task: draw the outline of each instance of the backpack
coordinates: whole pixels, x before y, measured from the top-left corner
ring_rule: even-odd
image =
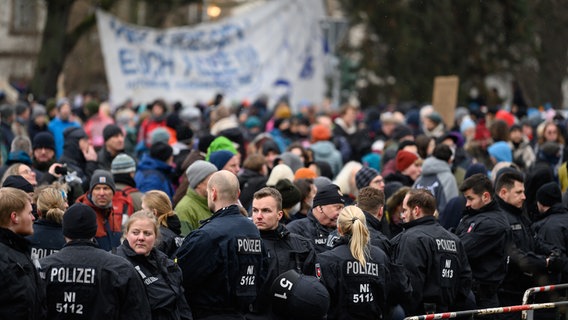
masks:
[[[113,211],[115,215],[119,213],[122,218],[126,214],[129,218],[134,212],[134,204],[130,193],[138,190],[133,187],[128,186],[123,189],[117,189],[113,197],[112,203],[113,205]],[[126,221],[122,221],[123,224]]]

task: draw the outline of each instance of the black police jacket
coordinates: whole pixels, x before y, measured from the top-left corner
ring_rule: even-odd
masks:
[[[248,311],[254,301],[262,284],[265,270],[264,261],[265,254],[259,232],[255,225],[247,218],[242,215],[237,205],[232,205],[219,210],[210,218],[204,221],[200,228],[190,233],[185,239],[177,254],[177,261],[183,273],[183,277],[186,297],[195,318],[212,317],[219,319],[241,315]]]
[[[412,298],[400,302],[408,315],[423,314],[428,311],[444,312],[459,305],[464,303],[471,289],[472,275],[465,250],[458,237],[440,226],[433,216],[426,216],[403,225],[405,230],[392,240],[394,247],[393,260],[405,267],[411,280],[412,288]]]
[[[330,308],[328,314],[328,319],[379,319],[387,314],[387,296],[389,292],[390,284],[389,259],[382,250],[374,246],[368,246],[368,254],[365,266],[354,258],[350,251],[348,238],[341,238],[334,249],[317,255],[316,274],[329,291],[330,297]]]
[[[266,319],[270,311],[271,288],[273,280],[283,273],[289,270],[294,269],[300,274],[314,275],[315,267],[316,253],[311,241],[296,234],[290,233],[284,225],[280,224],[275,230],[263,231],[259,231],[266,250],[268,263],[268,270],[266,280],[254,305],[254,310],[251,314],[247,315],[247,319]]]
[[[61,224],[56,222],[44,219],[39,219],[34,224],[34,235],[27,237],[31,245],[31,254],[32,260],[38,260],[58,251],[65,245],[65,238],[64,238]]]
[[[40,273],[46,284],[48,315],[49,319],[69,318],[88,319],[151,319],[151,313],[143,282],[132,265],[125,259],[100,249],[96,243],[88,240],[73,240],[65,245],[60,251],[40,260]]]
[[[307,218],[295,220],[287,224],[287,229],[291,232],[302,236],[312,241],[313,241],[314,247],[317,253],[321,253],[328,250],[333,247],[333,243],[337,238],[329,235],[336,229],[334,228],[328,228],[320,224],[311,211],[307,214]]]
[[[542,241],[536,241],[531,229],[528,217],[524,216],[522,208],[515,207],[505,202],[499,197],[496,198],[499,205],[504,212],[510,226],[512,241],[508,249],[509,261],[507,273],[500,289],[500,291],[519,295],[523,294],[525,290],[536,285],[533,276],[535,273],[542,274],[546,274],[546,258],[551,252],[552,248],[540,243]]]
[[[30,258],[29,245],[28,241],[23,237],[5,228],[0,228],[0,271],[1,275],[0,280],[0,319],[43,319],[45,315],[45,293],[43,285],[37,271]]]
[[[124,240],[121,246],[117,247],[116,254],[127,259],[134,267],[143,281],[146,288],[146,292],[152,313],[152,320],[165,319],[170,319],[174,320],[185,319],[192,319],[190,310],[185,298],[182,282],[182,274],[178,266],[163,253],[155,248],[146,256],[137,254],[130,246],[127,240]]]
[[[561,251],[562,256],[566,256],[568,252],[568,210],[560,203],[559,203],[552,206],[545,212],[539,216],[537,221],[532,224],[532,229],[538,239],[550,244]]]
[[[467,208],[460,223],[456,229],[455,233],[460,239],[466,251],[471,270],[474,283],[481,285],[487,285],[496,288],[500,285],[506,275],[508,255],[507,249],[511,240],[510,227],[504,213],[499,207],[496,201],[494,200],[489,203],[478,210]]]

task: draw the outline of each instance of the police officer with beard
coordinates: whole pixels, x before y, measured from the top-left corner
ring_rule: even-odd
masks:
[[[471,286],[471,271],[465,251],[458,237],[440,226],[435,219],[436,203],[434,196],[428,191],[424,189],[411,189],[405,196],[402,206],[403,210],[401,216],[404,222],[405,230],[392,240],[395,248],[393,258],[396,262],[405,266],[408,271],[413,290],[411,299],[402,301],[403,307],[408,315],[443,312],[463,306],[469,294]]]
[[[343,196],[338,186],[334,184],[328,184],[318,190],[314,198],[312,210],[308,214],[307,218],[303,219],[295,220],[289,223],[287,227],[290,232],[298,234],[313,241],[317,254],[330,249],[331,245],[335,238],[333,235],[330,236],[337,226],[337,220],[340,212],[344,207],[344,202]]]
[[[279,222],[283,218],[282,197],[279,191],[275,188],[269,187],[265,187],[256,192],[253,196],[252,207],[252,214],[253,222],[260,231],[261,236],[267,252],[269,266],[267,278],[255,303],[255,310],[247,315],[247,319],[266,319],[270,313],[270,289],[274,279],[281,274],[289,270],[294,270],[300,274],[304,274],[313,275],[315,265],[316,253],[310,240],[289,232],[285,226]]]
[[[132,265],[126,260],[100,249],[94,240],[97,228],[96,215],[92,208],[83,204],[73,204],[63,216],[63,233],[67,242],[62,250],[40,260],[40,276],[44,279],[46,286],[48,313],[48,319],[70,318],[77,319],[151,319],[151,313],[144,286],[141,279]]]

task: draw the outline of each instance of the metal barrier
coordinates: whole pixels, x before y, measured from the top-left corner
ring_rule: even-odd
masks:
[[[532,294],[542,292],[546,292],[558,290],[563,289],[568,289],[568,284],[559,284],[557,285],[552,285],[537,287],[530,288],[526,290],[523,296],[522,304],[524,305],[527,304],[529,298]],[[522,311],[522,319],[525,320],[532,320],[533,318],[533,313],[534,312],[526,310]]]
[[[487,315],[504,313],[517,312],[526,310],[549,309],[555,308],[559,306],[568,305],[568,301],[558,301],[560,302],[555,302],[535,304],[526,304],[522,305],[501,307],[462,311],[433,314],[414,316],[404,318],[404,320],[423,320],[446,319],[457,318],[457,317],[474,315],[479,316],[483,316]]]

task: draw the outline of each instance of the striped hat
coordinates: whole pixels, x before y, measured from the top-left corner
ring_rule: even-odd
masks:
[[[128,173],[135,172],[136,170],[136,163],[134,159],[127,154],[125,153],[121,153],[114,158],[111,164],[111,173],[114,174]]]

